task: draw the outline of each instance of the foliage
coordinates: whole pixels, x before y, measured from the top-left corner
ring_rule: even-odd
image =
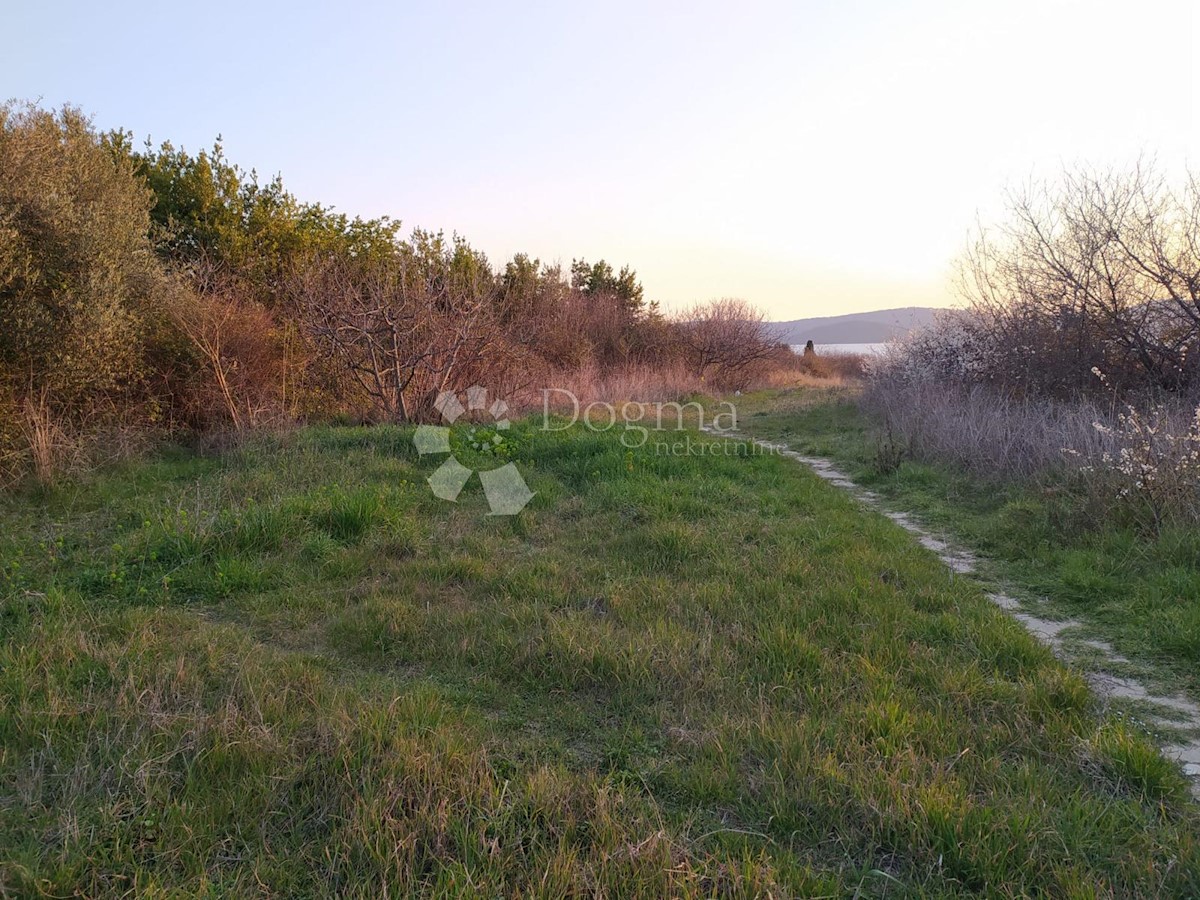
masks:
[[[394,251],[400,223],[387,218],[373,219],[352,218],[318,204],[302,203],[286,190],[279,174],[262,184],[254,171],[247,172],[228,160],[219,137],[210,150],[192,155],[166,141],[156,150],[148,143],[140,153],[131,150],[131,136],[126,132],[115,132],[108,138],[118,157],[129,159],[152,191],[155,201],[151,211],[161,254],[184,270],[202,262],[236,276],[253,290],[253,299],[272,306],[280,279],[291,261],[315,252],[358,258],[386,257]]]
[[[608,295],[616,298],[622,310],[631,317],[640,314],[644,308],[644,291],[637,279],[636,272],[627,266],[622,267],[619,272],[615,272],[612,266],[603,259],[591,264],[582,259],[572,260],[571,273],[571,285],[586,296],[593,297]]]
[[[362,219],[295,198],[278,174],[266,180],[228,160],[221,139],[195,154],[168,142],[136,148],[130,131],[97,132],[77,109],[51,113],[30,105],[8,105],[0,123],[0,417],[0,482],[33,468],[46,479],[85,443],[99,440],[98,423],[217,435],[308,420],[409,421],[431,418],[436,393],[482,383],[510,396],[528,392],[555,373],[586,373],[590,384],[655,366],[671,373],[682,366],[694,337],[689,325],[663,318],[630,267],[574,259],[569,272],[519,253],[499,268],[461,236],[415,229],[402,239],[398,220]],[[721,365],[701,364],[699,377],[737,387],[745,384],[762,348],[753,333],[724,344]]]
[[[147,378],[148,344],[163,323],[156,303],[168,286],[154,259],[147,231],[153,196],[139,181],[130,165],[107,154],[86,116],[69,106],[56,113],[10,103],[0,108],[0,383],[20,396],[45,394],[58,414],[78,419],[106,409],[120,398],[134,396]]]

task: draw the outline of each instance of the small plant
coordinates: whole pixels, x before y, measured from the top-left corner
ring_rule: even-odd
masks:
[[[386,511],[380,496],[368,490],[362,489],[354,491],[332,490],[326,501],[312,514],[312,521],[334,539],[343,543],[355,543],[375,524],[383,519]]]
[[[481,425],[472,425],[462,432],[451,432],[451,445],[454,450],[468,450],[505,460],[511,459],[517,451],[517,443],[511,436],[493,427]]]
[[[897,435],[890,417],[885,417],[883,430],[876,435],[876,446],[872,466],[878,474],[886,476],[896,472],[909,454],[907,444]]]
[[[52,483],[55,478],[59,454],[60,433],[51,413],[46,391],[43,390],[37,397],[27,397],[24,406],[23,430],[37,480],[44,485]]]

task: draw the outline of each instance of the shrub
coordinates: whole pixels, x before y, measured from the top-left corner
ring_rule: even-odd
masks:
[[[69,106],[56,113],[25,105],[0,105],[0,393],[17,414],[0,436],[1,476],[10,477],[29,466],[45,481],[79,449],[78,436],[100,430],[154,423],[160,416],[161,371],[187,369],[188,352],[174,341],[160,301],[169,283],[154,254],[149,235],[149,211],[154,198],[134,172],[132,164],[94,131],[88,118]]]
[[[1113,448],[1102,452],[1098,461],[1083,470],[1098,476],[1095,480],[1102,489],[1108,486],[1113,501],[1131,500],[1136,511],[1144,512],[1156,529],[1171,520],[1200,521],[1200,406],[1196,407],[1189,418],[1160,403],[1142,411],[1131,405],[1117,415],[1115,426],[1096,421],[1093,428],[1112,440]],[[1082,456],[1077,451],[1071,450],[1072,456]]]
[[[54,415],[78,421],[109,407],[101,401],[135,393],[147,376],[147,345],[159,316],[155,301],[165,284],[148,236],[151,194],[136,177],[130,164],[120,162],[102,143],[83,114],[69,107],[57,113],[11,104],[0,107],[0,375],[16,394],[43,397]]]
[[[1071,463],[1062,450],[1073,447],[1079,459],[1098,460],[1112,443],[1092,426],[1094,422],[1107,419],[1109,413],[1092,401],[1069,402],[1044,398],[1012,397],[986,387],[922,380],[909,381],[877,375],[869,379],[861,402],[893,436],[892,440],[917,460],[947,462],[982,479],[1028,478],[1066,469]]]
[[[778,346],[769,338],[762,313],[744,300],[725,298],[697,305],[679,315],[675,320],[679,345],[686,363],[694,375],[720,389],[744,389],[763,372]]]
[[[1200,181],[1190,175],[1181,189],[1174,189],[1149,167],[1128,172],[1067,171],[1058,181],[1037,183],[1010,195],[1007,220],[980,233],[961,261],[961,285],[969,309],[945,315],[936,327],[907,343],[900,369],[923,376],[989,385],[1009,393],[1068,396],[1098,392],[1092,368],[1106,371],[1110,386],[1122,393],[1186,393],[1200,384]]]
[[[1144,166],[1129,174],[1069,171],[1058,182],[1037,184],[1010,196],[1008,221],[981,233],[962,261],[963,287],[969,308],[946,312],[934,326],[899,343],[873,365],[865,400],[919,458],[945,460],[983,477],[1039,477],[1074,470],[1104,505],[1152,521],[1196,517],[1200,443],[1195,400],[1200,384],[1200,181],[1192,178],[1178,191]]]

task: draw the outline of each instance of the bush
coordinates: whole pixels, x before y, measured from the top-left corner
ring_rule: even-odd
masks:
[[[28,105],[0,105],[0,391],[17,410],[20,428],[1,436],[11,462],[28,455],[42,478],[50,477],[70,435],[87,430],[154,421],[159,413],[152,386],[156,361],[177,367],[187,362],[174,355],[159,300],[168,284],[149,238],[149,211],[154,199],[130,164],[97,135],[86,116],[69,106],[54,114]]]
[[[1097,367],[1108,375],[1106,385],[1121,394],[1187,394],[1200,387],[1200,182],[1192,175],[1178,191],[1147,167],[1128,173],[1066,172],[1059,181],[1037,184],[1010,196],[1007,221],[981,232],[961,262],[962,286],[968,309],[946,315],[936,326],[908,343],[896,369],[903,375],[993,386],[1006,393],[1067,397],[1100,392],[1101,386],[1091,373]]]
[[[479,384],[510,398],[528,397],[551,380],[579,385],[584,394],[678,397],[696,390],[738,390],[805,377],[837,377],[858,365],[832,359],[806,362],[766,337],[762,313],[740,299],[702,303],[680,317],[663,316],[629,267],[574,259],[568,271],[518,253],[500,271],[462,238],[417,230],[403,240],[393,219],[355,219],[290,195],[279,176],[265,182],[228,161],[220,144],[194,155],[168,144],[135,152],[128,132],[97,133],[82,112],[9,104],[0,107],[0,481],[31,471],[46,480],[67,462],[95,459],[94,451],[135,445],[134,429],[173,430],[225,439],[250,429],[302,420],[411,421],[434,418],[437,394]]]
[[[45,393],[57,414],[79,419],[107,405],[96,401],[134,392],[146,376],[147,343],[158,315],[154,302],[165,284],[148,236],[151,195],[128,165],[115,161],[81,113],[68,107],[56,114],[26,106],[0,105],[0,376],[20,395]]]
[[[1200,405],[1191,411],[1191,416],[1157,403],[1144,411],[1130,405],[1116,417],[1115,425],[1110,426],[1097,421],[1093,427],[1111,441],[1112,449],[1103,450],[1098,461],[1083,470],[1095,475],[1094,482],[1102,489],[1107,488],[1113,502],[1128,501],[1157,528],[1170,521],[1200,521]],[[1073,448],[1070,455],[1083,457]]]
[[[1195,420],[1200,381],[1200,185],[1193,177],[1175,191],[1151,170],[1142,167],[1130,174],[1069,171],[1059,182],[1036,185],[1011,197],[1008,222],[982,232],[962,261],[963,283],[968,308],[945,313],[934,326],[896,345],[873,366],[865,400],[919,458],[948,461],[979,476],[1029,478],[1074,472],[1107,507],[1159,525],[1166,520],[1194,520],[1197,515],[1197,481],[1200,476],[1200,425]]]
[[[905,380],[877,374],[869,380],[860,401],[880,425],[880,459],[893,468],[899,461],[897,453],[920,461],[947,463],[983,481],[1012,480],[1067,481],[1086,492],[1088,506],[1155,529],[1171,522],[1200,522],[1200,409],[1184,401],[1120,407],[1091,398],[1063,399],[1009,396],[993,388],[922,380]]]
[[[1063,448],[1071,448],[1077,455],[1073,459],[1099,460],[1104,452],[1112,450],[1112,442],[1092,424],[1107,419],[1107,412],[1091,401],[1068,402],[1041,398],[1012,397],[986,387],[922,380],[903,380],[878,374],[869,379],[861,401],[913,458],[924,461],[944,461],[985,480],[1035,477],[1066,469],[1071,463]]]
[[[778,347],[768,336],[763,313],[744,300],[723,298],[694,306],[677,317],[674,322],[679,350],[686,364],[695,376],[719,389],[743,389],[764,372]]]

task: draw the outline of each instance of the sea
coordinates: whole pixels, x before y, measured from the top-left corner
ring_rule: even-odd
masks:
[[[835,354],[840,353],[851,354],[875,355],[882,352],[888,345],[883,342],[877,343],[836,343],[816,344],[815,349],[818,354],[825,353]],[[793,352],[802,353],[804,349],[804,344],[792,345]]]

